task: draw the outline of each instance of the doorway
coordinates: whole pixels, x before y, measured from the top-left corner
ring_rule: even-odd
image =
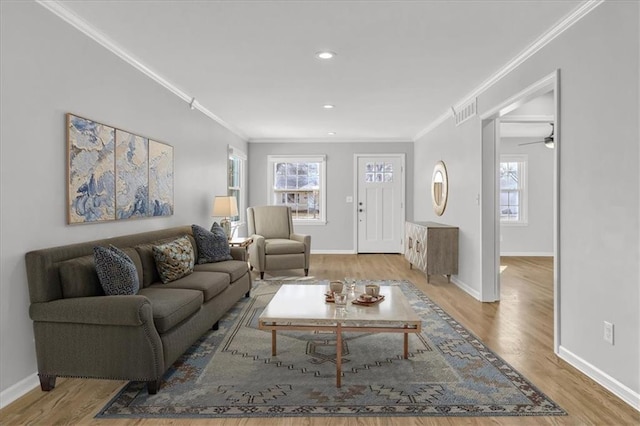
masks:
[[[500,301],[500,227],[501,223],[500,186],[500,121],[512,112],[525,104],[546,93],[552,93],[552,117],[554,137],[553,155],[553,165],[549,171],[552,175],[552,214],[553,228],[552,247],[553,261],[554,351],[558,354],[560,338],[559,245],[559,187],[560,151],[559,80],[559,70],[556,71],[481,115],[482,123],[482,197],[481,220],[482,248],[481,260],[482,270],[482,285],[481,296],[483,301]]]
[[[354,175],[356,197],[354,210],[356,249],[356,253],[403,253],[403,233],[405,217],[405,154],[354,154]]]

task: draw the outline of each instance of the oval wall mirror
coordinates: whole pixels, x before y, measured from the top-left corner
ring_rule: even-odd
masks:
[[[432,177],[431,188],[432,200],[435,213],[440,217],[444,212],[446,207],[448,195],[448,177],[446,167],[443,161],[440,161],[435,165]]]

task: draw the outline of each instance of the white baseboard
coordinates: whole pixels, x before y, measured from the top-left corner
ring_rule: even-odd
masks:
[[[0,393],[0,409],[4,408],[30,391],[39,386],[39,380],[37,374],[33,373],[35,374],[29,376],[24,379],[1,392]]]
[[[551,252],[502,252],[501,251],[500,256],[528,257],[553,257],[555,253]]]
[[[591,364],[576,355],[562,346],[559,347],[559,356],[564,360],[601,385],[635,409],[640,411],[640,394],[636,392]]]
[[[311,250],[311,254],[358,254],[353,250]]]
[[[480,301],[481,301],[480,293],[476,290],[472,288],[468,285],[453,275],[451,278],[451,282],[452,282],[461,289],[476,299]]]

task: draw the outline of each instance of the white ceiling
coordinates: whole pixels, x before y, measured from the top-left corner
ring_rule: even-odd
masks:
[[[249,140],[368,140],[409,141],[582,3],[578,1],[300,1],[93,1],[59,2],[112,42],[210,111]],[[324,48],[337,52],[337,58],[322,62],[313,55]],[[321,108],[324,103],[334,104],[332,111]]]

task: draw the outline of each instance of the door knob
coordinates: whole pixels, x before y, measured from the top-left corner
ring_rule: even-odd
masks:
[[[363,209],[359,209],[359,212],[363,212],[364,210]]]
[[[361,202],[357,203],[361,206],[364,204]]]

